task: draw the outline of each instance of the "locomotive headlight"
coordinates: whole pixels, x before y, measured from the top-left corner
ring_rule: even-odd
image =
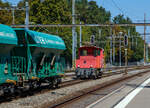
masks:
[[[93,66],[94,65],[90,65],[91,69]]]
[[[78,65],[78,69],[80,66],[81,65]]]

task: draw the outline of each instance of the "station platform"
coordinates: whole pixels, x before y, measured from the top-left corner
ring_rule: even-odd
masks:
[[[87,108],[150,108],[150,73],[148,73],[140,77],[135,79],[129,82],[128,82],[124,85],[118,89],[109,94],[93,103],[86,107]]]

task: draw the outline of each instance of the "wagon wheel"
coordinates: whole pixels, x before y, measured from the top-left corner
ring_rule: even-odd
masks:
[[[58,83],[59,85],[58,80],[58,78],[54,78],[53,82],[54,80],[53,84],[54,88],[58,88]]]
[[[29,84],[31,90],[33,90],[37,88],[38,86],[38,82],[36,81],[30,81]]]
[[[51,88],[49,89],[53,88],[53,80],[49,80],[49,83],[48,88]]]
[[[37,88],[40,88],[41,86],[41,82],[39,81],[37,81]]]

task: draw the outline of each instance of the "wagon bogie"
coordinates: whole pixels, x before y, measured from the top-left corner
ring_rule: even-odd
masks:
[[[1,85],[0,86],[0,96],[6,96],[13,95],[15,93],[16,85],[9,83],[11,84],[5,83]]]
[[[77,68],[75,73],[77,78],[86,79],[92,78],[95,79],[100,78],[102,76],[102,72],[100,71],[98,70],[100,69],[92,69],[94,68],[88,69],[82,69],[78,68],[78,70]]]

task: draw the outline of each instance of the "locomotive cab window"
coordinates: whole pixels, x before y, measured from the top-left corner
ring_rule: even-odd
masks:
[[[98,52],[99,57],[100,55],[100,51],[102,50],[97,50]]]
[[[88,54],[87,50],[81,50],[80,53],[81,56],[87,56]]]
[[[93,51],[94,53],[95,58],[97,55],[97,50],[96,49]]]
[[[100,51],[102,50],[96,49],[90,48],[92,49],[82,49],[80,50],[80,54],[78,55],[83,56],[95,56],[93,57],[99,56],[101,52]]]
[[[97,57],[95,56],[100,56],[100,50],[99,49],[95,49],[94,52],[94,56]]]

